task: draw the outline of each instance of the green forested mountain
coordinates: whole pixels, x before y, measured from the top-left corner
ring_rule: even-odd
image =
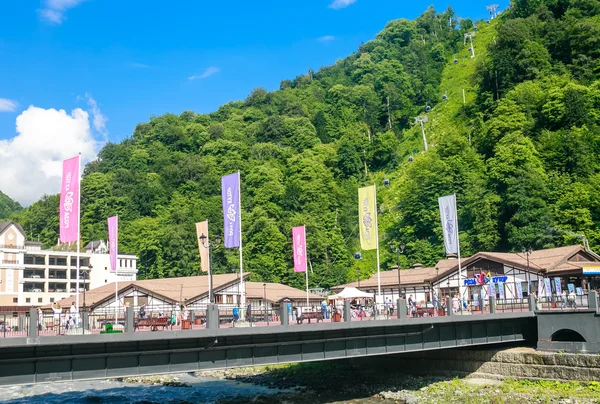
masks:
[[[10,218],[14,214],[18,212],[23,209],[19,203],[14,201],[9,197],[0,191],[0,220]]]
[[[481,250],[505,251],[556,246],[577,242],[585,234],[593,248],[600,248],[600,129],[600,3],[596,0],[516,0],[511,8],[490,23],[456,19],[451,8],[440,14],[431,8],[414,21],[400,20],[389,22],[383,31],[353,54],[331,65],[281,82],[279,91],[254,90],[244,101],[230,102],[211,114],[182,113],[159,116],[137,126],[130,138],[118,144],[106,144],[96,161],[87,165],[82,186],[82,236],[86,240],[106,237],[106,217],[119,213],[121,249],[139,254],[141,276],[153,278],[196,274],[200,271],[194,222],[208,218],[212,238],[222,233],[220,177],[240,169],[242,176],[243,233],[245,269],[252,272],[254,279],[302,285],[304,276],[292,273],[291,227],[306,223],[312,286],[326,287],[355,279],[358,265],[363,277],[377,270],[372,250],[357,264],[351,256],[358,248],[357,187],[377,183],[383,269],[397,259],[404,265],[418,262],[428,265],[443,257],[437,196],[457,193],[463,256]],[[50,245],[57,239],[57,197],[45,197],[15,217]],[[215,273],[238,270],[237,252],[221,248],[214,251]],[[430,150],[424,152],[420,127],[413,125],[416,115],[428,115],[425,129]],[[405,254],[394,258],[387,247],[391,241],[407,243]],[[471,58],[463,34],[474,32],[475,58]]]

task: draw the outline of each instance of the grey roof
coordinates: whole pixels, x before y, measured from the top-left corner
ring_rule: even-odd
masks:
[[[0,222],[0,234],[4,232],[7,228],[14,224],[17,229],[25,236],[25,233],[21,225],[18,223],[11,221],[2,221],[4,222]]]
[[[94,249],[98,247],[103,241],[104,240],[96,240],[88,243],[85,247],[85,249]]]

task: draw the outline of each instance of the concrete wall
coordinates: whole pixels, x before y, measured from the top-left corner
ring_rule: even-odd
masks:
[[[600,316],[593,310],[564,310],[562,311],[540,311],[536,312],[538,321],[538,341],[537,346],[540,350],[591,353],[600,353]],[[553,341],[552,335],[556,332],[564,329],[576,331],[584,338],[586,342],[565,342]]]

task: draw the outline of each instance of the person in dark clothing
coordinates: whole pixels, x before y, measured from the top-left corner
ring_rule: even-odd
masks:
[[[252,317],[251,316],[251,308],[252,310],[251,304],[248,304],[247,306],[246,317],[246,321],[250,322]]]

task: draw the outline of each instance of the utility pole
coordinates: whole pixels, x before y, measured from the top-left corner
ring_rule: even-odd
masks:
[[[469,49],[471,53],[471,58],[474,58],[475,56],[474,48],[473,44],[472,39],[475,35],[474,31],[469,33],[465,33],[464,36],[464,45],[466,45],[466,43],[467,37],[470,41],[470,47]]]
[[[424,128],[424,122],[427,122],[428,120],[427,116],[419,116],[415,118],[415,124],[419,123],[421,127],[423,140],[424,144],[424,151],[426,152],[428,149],[428,147],[425,133]]]
[[[391,131],[392,127],[392,122],[390,109],[390,105],[389,96],[387,96],[387,103],[388,121],[389,128]]]

